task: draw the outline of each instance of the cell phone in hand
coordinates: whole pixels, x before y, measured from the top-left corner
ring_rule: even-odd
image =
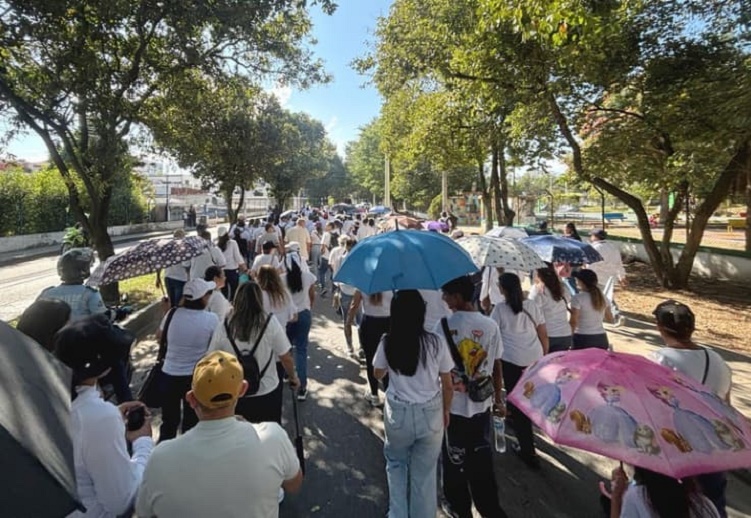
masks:
[[[146,415],[146,410],[144,406],[139,406],[128,411],[127,416],[127,431],[134,431],[138,430],[143,427],[145,421]]]

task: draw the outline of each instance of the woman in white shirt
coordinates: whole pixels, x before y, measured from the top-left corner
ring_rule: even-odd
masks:
[[[378,393],[378,382],[373,373],[373,359],[382,336],[390,329],[390,306],[393,292],[385,292],[375,293],[367,296],[358,290],[356,290],[347,314],[347,325],[352,325],[362,305],[362,318],[358,332],[359,341],[365,355],[369,392],[365,395],[373,407],[381,403]],[[383,385],[387,385],[386,379]]]
[[[503,302],[495,306],[490,316],[499,326],[503,345],[502,362],[503,381],[508,393],[512,391],[518,382],[525,368],[532,364],[548,352],[548,340],[544,316],[537,304],[530,300],[525,300],[519,276],[509,273],[503,273],[499,279],[499,285],[504,298]],[[536,468],[540,466],[535,451],[532,424],[528,417],[509,401],[508,408],[512,416],[512,424],[519,442],[519,452],[521,459],[531,467]]]
[[[287,287],[292,296],[292,300],[298,311],[296,319],[288,323],[286,327],[287,336],[295,350],[295,362],[301,385],[296,396],[299,401],[305,401],[307,394],[307,351],[312,320],[311,315],[311,310],[315,297],[315,288],[316,276],[307,269],[302,267],[300,256],[296,254],[289,254],[285,260],[287,273],[284,277]]]
[[[262,291],[263,308],[268,313],[274,315],[282,326],[286,328],[287,324],[297,319],[298,310],[286,285],[286,283],[283,279],[286,275],[281,275],[277,269],[270,265],[264,265],[259,268],[257,275],[257,282]]]
[[[576,281],[579,292],[571,298],[571,307],[570,326],[573,332],[573,349],[581,349],[593,347],[609,350],[609,341],[603,325],[603,321],[612,322],[613,318],[607,301],[599,287],[597,275],[592,270],[584,269],[572,274]]]
[[[536,270],[535,282],[529,293],[528,298],[536,303],[543,313],[548,337],[550,353],[571,349],[573,344],[572,333],[568,318],[569,314],[568,305],[569,292],[560,281],[554,269],[550,266]]]
[[[295,371],[294,362],[290,353],[291,347],[281,324],[263,308],[262,290],[256,282],[252,281],[239,286],[234,302],[234,308],[225,326],[219,326],[210,345],[209,350],[223,350],[232,354],[236,353],[230,341],[230,336],[242,353],[250,352],[258,344],[254,354],[262,374],[259,389],[255,394],[246,394],[238,400],[236,412],[249,421],[255,423],[271,421],[281,423],[281,408],[274,393],[279,383],[279,378],[273,362],[278,357],[289,377],[291,388],[298,389],[300,383]]]
[[[118,355],[131,345],[122,341],[105,315],[92,315],[79,320],[61,329],[57,335],[55,354],[59,360],[72,369],[74,391],[70,414],[77,493],[86,511],[78,510],[67,516],[78,518],[113,518],[126,514],[132,506],[153,446],[151,431],[151,416],[147,413],[142,427],[134,431],[126,431],[124,420],[129,412],[144,405],[139,402],[129,402],[116,406],[102,399],[97,383],[120,359]],[[128,453],[126,441],[131,442],[132,456]]]
[[[212,266],[206,269],[204,280],[208,282],[213,282],[216,286],[212,292],[207,305],[207,311],[214,313],[222,323],[231,309],[231,304],[225,297],[222,292],[226,282],[225,270],[217,266]]]
[[[690,478],[679,480],[641,468],[634,467],[634,481],[630,484],[625,472],[620,467],[613,471],[610,518],[720,518],[720,514],[710,500],[702,495],[695,480]]]
[[[400,290],[393,298],[390,305],[391,320],[389,330],[380,340],[373,361],[375,378],[381,379],[388,374],[389,380],[384,411],[384,425],[385,431],[384,454],[386,458],[389,493],[389,516],[432,517],[437,514],[436,474],[438,457],[440,453],[444,429],[448,425],[453,393],[451,370],[455,366],[447,344],[441,336],[424,330],[425,318],[425,302],[417,290]]]
[[[245,260],[236,241],[230,238],[226,227],[222,226],[218,230],[217,246],[221,251],[225,259],[224,271],[226,279],[225,286],[220,289],[227,300],[231,301],[237,289],[239,281],[239,273],[244,272],[247,268]]]
[[[216,286],[215,283],[198,278],[188,281],[184,287],[181,306],[172,310],[174,314],[169,322],[169,326],[165,329],[170,313],[164,316],[157,333],[157,339],[166,331],[166,353],[162,370],[166,379],[166,384],[162,408],[162,424],[160,428],[160,441],[171,439],[175,437],[180,426],[183,434],[194,426],[198,420],[194,411],[185,399],[185,394],[191,389],[193,369],[198,360],[206,353],[213,334],[219,324],[219,317],[205,310]]]

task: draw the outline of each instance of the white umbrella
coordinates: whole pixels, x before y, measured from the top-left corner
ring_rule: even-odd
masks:
[[[469,236],[457,240],[458,244],[468,252],[478,267],[502,267],[507,270],[518,271],[529,271],[546,267],[546,265],[533,249],[517,240],[506,238],[496,238],[484,236]]]
[[[487,232],[486,232],[485,236],[489,237],[500,238],[499,237],[516,239],[528,237],[527,231],[522,228],[513,227],[511,226],[498,226],[500,227],[495,227]]]

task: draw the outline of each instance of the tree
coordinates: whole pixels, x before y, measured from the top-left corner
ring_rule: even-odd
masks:
[[[340,201],[350,197],[355,189],[351,173],[342,159],[336,152],[332,152],[328,158],[328,167],[326,172],[322,178],[310,178],[306,181],[305,190],[309,199],[315,204],[326,204],[330,196],[335,200]]]
[[[194,69],[214,78],[237,72],[259,78],[272,77],[307,84],[325,79],[320,62],[314,61],[304,44],[310,27],[305,1],[289,0],[270,2],[218,0],[214,2],[185,2],[174,0],[109,0],[105,2],[89,0],[3,0],[0,4],[0,107],[7,116],[12,116],[17,128],[29,129],[41,137],[67,186],[72,212],[90,234],[102,260],[114,252],[106,226],[116,179],[127,173],[128,140],[132,127],[144,119],[147,100],[157,93],[170,88],[173,78]],[[91,200],[90,214],[83,211],[81,185]],[[329,12],[334,6],[327,0],[320,1]]]
[[[384,195],[385,161],[385,154],[381,147],[381,136],[377,118],[359,129],[358,139],[347,144],[345,154],[345,163],[352,175],[353,181],[359,189],[358,193],[368,199],[372,196],[376,199],[382,199]]]

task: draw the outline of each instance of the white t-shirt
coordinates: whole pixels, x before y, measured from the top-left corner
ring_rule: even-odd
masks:
[[[301,270],[302,288],[299,292],[292,293],[287,281],[288,275],[284,275],[283,278],[284,282],[291,294],[292,300],[298,311],[311,310],[310,296],[309,293],[310,287],[314,285],[317,281],[316,276],[307,270]]]
[[[252,396],[247,395],[244,397],[253,397],[265,395],[273,391],[278,385],[278,376],[274,362],[276,358],[285,354],[290,350],[291,346],[286,334],[285,329],[276,318],[272,316],[255,352],[255,357],[261,370],[270,362],[260,382],[259,392]],[[217,327],[208,350],[222,350],[232,354],[236,354],[227,337],[224,325]],[[241,352],[250,351],[255,345],[256,337],[255,332],[247,342],[235,339],[236,345]]]
[[[307,229],[297,225],[286,231],[285,240],[286,243],[297,242],[300,246],[300,254],[303,259],[307,261],[309,257],[308,248],[308,244],[311,243],[311,238]]]
[[[658,514],[652,509],[648,502],[648,496],[645,487],[632,484],[628,486],[624,495],[622,505],[620,518],[660,518]],[[693,500],[694,504],[702,510],[698,514],[692,510],[690,513],[690,518],[719,518],[720,516],[711,501],[701,494],[697,494]]]
[[[220,322],[223,322],[229,312],[231,311],[232,307],[230,303],[219,290],[214,290],[210,298],[206,309],[210,312],[216,314]]]
[[[203,518],[209,517],[238,518],[275,518],[279,515],[278,495],[281,484],[286,480],[291,480],[298,474],[300,467],[295,451],[286,433],[277,423],[269,422],[254,424],[238,421],[234,416],[217,420],[201,421],[192,429],[174,440],[162,442],[156,447],[146,468],[136,504],[136,513],[142,517],[158,517]]]
[[[485,268],[482,274],[482,283],[480,297],[481,301],[488,297],[490,298],[490,302],[492,305],[496,305],[504,301],[504,298],[501,292],[498,284],[499,280],[499,275],[497,269],[494,267],[485,267]]]
[[[274,315],[282,326],[286,326],[288,322],[294,318],[298,311],[298,309],[294,303],[291,294],[287,292],[286,303],[276,304],[273,303],[270,296],[267,291],[262,291],[263,305],[265,311]]]
[[[603,257],[603,261],[599,261],[588,265],[587,268],[593,271],[597,274],[599,286],[604,286],[610,277],[615,277],[620,280],[626,277],[619,247],[613,243],[608,241],[593,241],[591,244],[596,251]]]
[[[312,246],[321,245],[322,241],[321,236],[314,229],[310,234],[311,242]]]
[[[221,250],[212,243],[209,249],[204,252],[200,255],[191,259],[190,264],[189,279],[192,280],[198,278],[202,279],[205,275],[206,269],[211,266],[217,266],[221,268],[225,268],[226,261]]]
[[[528,299],[534,301],[541,310],[544,316],[548,337],[566,337],[571,336],[571,329],[568,318],[569,314],[567,307],[567,301],[570,297],[569,290],[562,287],[563,299],[555,301],[549,291],[544,287],[539,287],[535,283],[529,292]]]
[[[425,329],[432,332],[442,318],[446,318],[451,315],[451,311],[443,299],[441,291],[435,290],[420,289],[419,291],[425,302],[426,309],[425,316]]]
[[[579,310],[577,325],[574,333],[584,335],[593,335],[604,334],[605,330],[603,326],[603,321],[605,313],[605,306],[602,310],[598,311],[592,306],[591,295],[587,292],[579,292],[571,298],[571,308]]]
[[[270,265],[277,269],[281,269],[281,263],[277,256],[273,252],[269,254],[262,254],[258,255],[254,258],[253,263],[250,270],[252,274],[257,274],[260,267],[266,265]]]
[[[466,374],[471,378],[487,375],[492,376],[494,361],[502,359],[503,349],[503,344],[500,331],[496,322],[476,311],[457,311],[447,318],[448,326],[458,350],[464,361]],[[487,411],[492,403],[492,397],[483,402],[477,402],[471,401],[466,393],[455,390],[452,402],[451,413],[469,418],[477,414]],[[443,329],[439,321],[433,332],[443,337]]]
[[[455,366],[449,348],[442,336],[431,333],[432,340],[428,341],[425,351],[425,362],[418,361],[417,370],[413,376],[402,375],[389,367],[385,352],[385,336],[381,339],[373,360],[373,367],[381,369],[388,369],[389,379],[387,394],[393,395],[400,400],[415,403],[424,403],[434,398],[441,389],[439,373],[449,373]]]
[[[489,317],[499,325],[503,343],[503,355],[502,360],[518,366],[525,367],[530,365],[543,356],[543,349],[537,334],[536,326],[546,323],[542,312],[535,302],[525,299],[522,304],[525,311],[515,314],[511,308],[506,302],[496,305]]]
[[[225,264],[224,269],[231,270],[237,270],[241,264],[245,264],[245,260],[240,252],[238,243],[232,239],[228,239],[226,246],[226,249],[223,251],[219,248],[223,255],[225,260]]]
[[[219,324],[219,319],[216,314],[207,311],[182,308],[177,308],[167,331],[167,350],[163,367],[163,371],[167,374],[175,376],[188,376],[192,375],[195,364],[206,353],[213,335]],[[162,331],[169,313],[167,312],[160,325]]]
[[[338,246],[333,248],[330,253],[329,259],[329,263],[335,276],[338,271],[340,266],[343,261],[343,258],[346,252],[346,248],[343,246]]]
[[[732,371],[721,356],[712,349],[680,349],[664,347],[648,355],[651,360],[680,372],[702,384],[705,368],[707,372],[706,379],[703,384],[710,389],[718,396],[724,399],[730,390],[732,383]],[[707,357],[708,359],[708,370],[707,367]]]
[[[380,304],[373,304],[370,299],[370,296],[362,294],[362,302],[364,315],[374,317],[384,318],[390,316],[390,304],[394,294],[390,291],[380,293],[382,294]]]
[[[331,248],[331,234],[328,232],[324,232],[321,241],[322,246],[321,257],[328,260],[330,256]]]
[[[190,261],[185,261],[185,262],[170,266],[165,269],[164,277],[186,282],[189,280],[189,276],[188,272],[190,267]]]

